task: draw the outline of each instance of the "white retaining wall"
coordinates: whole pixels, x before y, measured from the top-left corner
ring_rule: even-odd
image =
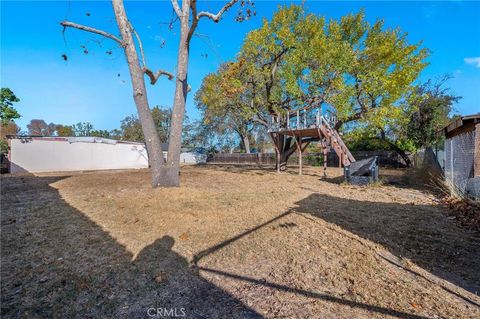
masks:
[[[11,173],[26,172],[42,172],[65,171],[123,169],[139,169],[148,167],[148,159],[146,150],[144,146],[140,144],[119,143],[115,144],[78,142],[70,143],[65,140],[18,139],[10,139],[10,151]]]

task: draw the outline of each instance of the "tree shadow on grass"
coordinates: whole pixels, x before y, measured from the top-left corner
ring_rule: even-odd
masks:
[[[361,237],[380,244],[390,251],[393,255],[409,259],[429,272],[473,293],[480,291],[480,242],[479,237],[460,228],[452,223],[434,207],[423,205],[414,205],[353,200],[320,194],[313,194],[298,202],[295,211],[312,215],[339,226],[344,229]]]
[[[205,257],[249,235],[260,229],[271,225],[287,216],[296,212],[295,210],[289,210],[259,225],[207,249],[200,252],[194,256],[192,263],[201,271],[240,281],[262,286],[272,289],[306,297],[330,302],[336,304],[344,305],[353,308],[363,309],[378,315],[386,315],[398,318],[413,319],[426,319],[426,317],[379,306],[359,302],[338,297],[328,294],[310,291],[268,281],[264,279],[259,279],[247,276],[235,274],[218,269],[215,269],[198,265],[200,260]]]
[[[201,259],[263,228],[280,221],[289,214],[299,213],[304,216],[311,215],[337,225],[354,234],[382,245],[396,257],[408,258],[421,267],[431,273],[471,292],[478,292],[480,288],[480,250],[479,239],[452,224],[433,207],[425,206],[404,205],[396,203],[388,203],[361,201],[334,197],[321,194],[313,194],[297,202],[295,207],[259,225],[222,242],[199,253],[193,258],[193,262],[196,266]],[[377,314],[394,316],[400,318],[424,318],[420,316],[374,305],[366,304],[321,293],[299,289],[271,282],[207,267],[199,267],[200,270],[237,280],[264,286],[273,289],[292,293],[348,306],[367,310]],[[480,303],[469,296],[452,290],[448,287],[441,285],[445,292],[456,296],[464,300],[473,306],[480,307]],[[427,280],[432,279],[407,268],[403,269]],[[384,260],[403,268],[403,266],[384,256],[380,255]]]
[[[152,314],[158,317],[175,314],[189,318],[260,318],[261,316],[225,291],[207,281],[200,276],[197,269],[190,267],[186,259],[173,251],[174,239],[167,236],[158,239],[144,249],[135,257],[98,225],[91,221],[80,211],[67,204],[55,188],[49,185],[67,177],[10,176],[2,179],[1,192],[2,196],[1,207],[1,273],[2,277],[1,298],[1,318],[145,318]]]
[[[427,172],[422,172],[417,169],[387,169],[380,166],[379,175],[379,185],[386,185],[401,189],[413,189],[439,197],[446,195],[441,185],[442,177],[429,176]],[[319,180],[338,185],[347,183],[343,175],[331,176],[327,169],[327,176]]]

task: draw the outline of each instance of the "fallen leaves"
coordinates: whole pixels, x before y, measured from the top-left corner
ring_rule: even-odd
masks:
[[[460,199],[452,197],[445,197],[440,200],[440,202],[443,206],[449,209],[448,214],[448,219],[453,220],[457,223],[466,228],[478,231],[480,231],[480,203],[471,200],[465,199]]]

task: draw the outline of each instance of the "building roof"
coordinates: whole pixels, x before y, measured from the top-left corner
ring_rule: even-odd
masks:
[[[478,114],[474,114],[457,118],[448,124],[442,131],[443,135],[444,135],[448,138],[452,137],[459,134],[469,132],[475,130],[475,125],[480,122],[480,113],[476,113]]]

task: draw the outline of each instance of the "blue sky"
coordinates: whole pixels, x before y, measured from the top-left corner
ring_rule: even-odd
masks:
[[[1,86],[11,88],[21,100],[17,107],[23,117],[16,122],[24,129],[31,119],[38,118],[54,123],[71,124],[83,121],[91,122],[97,129],[116,129],[124,117],[135,112],[126,64],[122,52],[114,42],[69,28],[63,35],[59,22],[66,19],[99,28],[118,34],[110,3],[106,1],[51,1],[1,1]],[[480,112],[480,2],[466,1],[446,1],[430,2],[408,1],[401,2],[359,1],[352,2],[342,1],[306,1],[308,11],[335,19],[364,7],[368,21],[384,18],[387,27],[399,27],[408,34],[411,42],[423,41],[423,46],[431,50],[430,65],[422,74],[421,81],[448,73],[454,76],[448,83],[454,93],[464,98],[455,106],[460,115]],[[245,34],[260,25],[263,18],[270,18],[280,2],[266,1],[256,1],[257,17],[241,24],[233,20],[235,8],[218,25],[206,20],[202,21],[192,42],[189,78],[193,93],[198,89],[203,77],[217,68],[220,63],[233,58],[240,48]],[[170,1],[127,1],[125,5],[130,19],[143,40],[148,64],[152,69],[175,70],[178,29],[169,30],[168,24],[172,15]],[[154,86],[147,85],[151,106],[158,105],[171,106],[173,99],[173,82],[163,79]],[[193,102],[192,93],[187,102],[187,114],[194,119],[199,117]],[[202,2],[198,5],[203,9],[212,10],[219,8],[222,2]],[[68,61],[63,61],[61,54],[68,55]],[[82,44],[88,49],[88,54],[83,53]]]

